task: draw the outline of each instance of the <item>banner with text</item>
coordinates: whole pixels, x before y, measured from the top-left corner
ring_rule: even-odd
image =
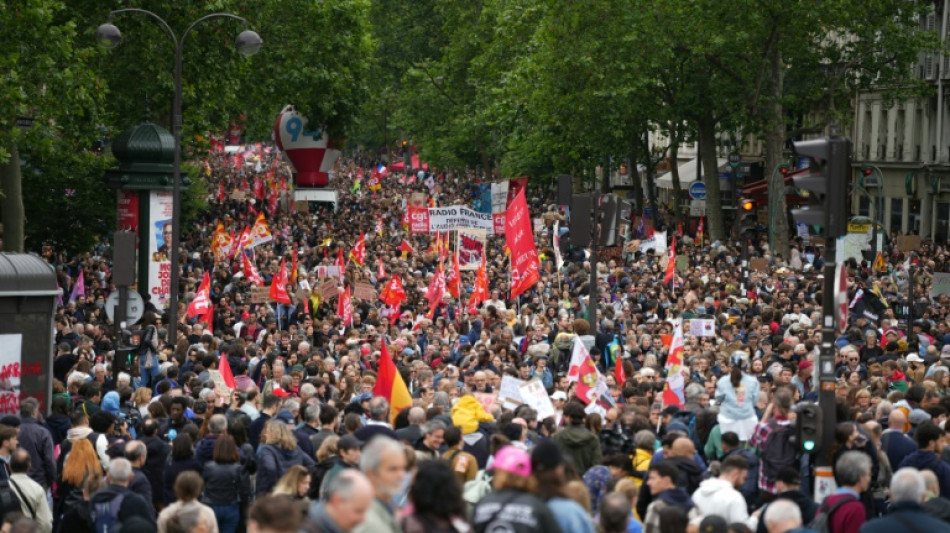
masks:
[[[172,224],[173,197],[171,191],[151,191],[150,196],[148,232],[148,251],[149,255],[148,284],[151,301],[159,310],[167,307],[170,295]]]
[[[492,214],[481,213],[464,206],[453,206],[430,208],[409,207],[410,228],[413,233],[427,233],[453,231],[466,228],[471,228],[483,230],[490,234],[494,233]]]

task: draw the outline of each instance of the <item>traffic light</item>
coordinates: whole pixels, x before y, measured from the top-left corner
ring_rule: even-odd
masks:
[[[780,173],[783,177],[788,175],[791,171],[790,167],[787,165],[782,164],[778,168],[778,169]]]
[[[815,198],[808,207],[792,210],[792,214],[796,221],[809,225],[820,226],[825,230],[825,237],[836,238],[846,234],[848,214],[847,203],[847,193],[851,160],[851,141],[841,137],[830,137],[821,139],[793,142],[796,154],[809,157],[814,161],[810,171],[794,176],[795,187],[804,191]]]
[[[798,407],[797,414],[797,442],[802,453],[813,454],[818,452],[822,442],[822,412],[817,403],[803,403]]]
[[[746,212],[750,212],[754,210],[756,206],[755,201],[748,199],[740,199],[739,204],[741,211]]]
[[[866,177],[870,176],[873,172],[873,168],[869,166],[863,166],[861,170],[863,176]]]

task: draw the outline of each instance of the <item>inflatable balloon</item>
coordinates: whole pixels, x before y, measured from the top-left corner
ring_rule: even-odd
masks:
[[[310,127],[307,119],[295,110],[293,106],[287,106],[277,116],[274,133],[277,146],[286,153],[296,170],[295,185],[299,188],[309,188],[326,187],[328,183],[328,175],[340,153],[333,145],[325,131],[319,127]]]

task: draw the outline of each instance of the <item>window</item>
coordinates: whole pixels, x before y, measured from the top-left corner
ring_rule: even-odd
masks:
[[[902,232],[902,225],[904,198],[891,198],[891,214],[889,224],[889,230],[893,232]]]
[[[950,237],[950,223],[947,222],[950,220],[950,203],[942,202],[938,202],[936,210],[936,221],[935,242],[946,242]]]

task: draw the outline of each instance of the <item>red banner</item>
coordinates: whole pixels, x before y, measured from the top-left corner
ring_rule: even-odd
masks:
[[[427,207],[407,207],[409,216],[410,229],[412,233],[429,233],[429,211]]]
[[[506,210],[506,243],[511,252],[511,298],[515,298],[533,286],[539,279],[540,262],[533,238],[530,214],[525,197],[525,190],[522,188]]]

